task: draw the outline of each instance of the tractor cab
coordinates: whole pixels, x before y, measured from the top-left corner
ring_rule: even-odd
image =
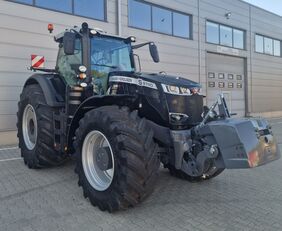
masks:
[[[64,32],[55,37],[55,41],[59,43],[59,49],[57,61],[56,70],[69,86],[93,87],[94,94],[101,95],[105,95],[108,88],[108,80],[110,72],[136,72],[133,50],[149,44],[151,54],[155,62],[159,62],[158,53],[157,49],[154,43],[146,43],[135,46],[131,44],[136,41],[135,37],[122,38],[105,34],[104,32],[98,29],[89,29],[87,23],[83,23],[81,28],[75,27]]]

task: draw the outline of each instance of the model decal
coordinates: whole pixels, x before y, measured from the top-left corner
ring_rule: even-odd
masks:
[[[111,76],[109,80],[109,82],[119,82],[132,84],[145,87],[153,89],[157,89],[157,88],[156,84],[148,81],[146,81],[142,79],[138,79],[129,77],[121,76]]]

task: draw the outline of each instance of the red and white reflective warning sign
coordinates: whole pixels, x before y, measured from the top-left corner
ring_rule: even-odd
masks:
[[[45,61],[44,56],[32,55],[31,56],[31,66],[34,68],[44,68],[44,65]]]

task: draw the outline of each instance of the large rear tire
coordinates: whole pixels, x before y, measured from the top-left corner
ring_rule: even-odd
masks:
[[[24,162],[28,167],[33,169],[57,165],[63,162],[65,158],[64,156],[54,150],[53,113],[57,110],[47,105],[43,92],[41,88],[38,84],[33,84],[25,87],[20,97],[20,100],[18,104],[17,123],[19,143],[19,147],[21,150],[21,154],[24,160]]]
[[[158,147],[153,138],[153,132],[147,125],[145,120],[138,117],[137,111],[131,112],[126,107],[120,108],[116,106],[106,106],[89,111],[79,123],[79,127],[76,132],[76,139],[75,144],[77,161],[75,170],[79,177],[79,185],[83,187],[84,196],[89,199],[93,206],[98,206],[100,210],[112,212],[119,210],[123,210],[136,205],[152,193],[157,177],[160,161],[158,154]]]

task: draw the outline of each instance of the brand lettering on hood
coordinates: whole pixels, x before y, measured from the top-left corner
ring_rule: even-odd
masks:
[[[139,79],[129,77],[121,76],[111,76],[109,80],[109,82],[117,82],[133,84],[138,86],[145,87],[158,90],[157,89],[157,87],[155,83],[147,81],[144,80],[139,78]]]

